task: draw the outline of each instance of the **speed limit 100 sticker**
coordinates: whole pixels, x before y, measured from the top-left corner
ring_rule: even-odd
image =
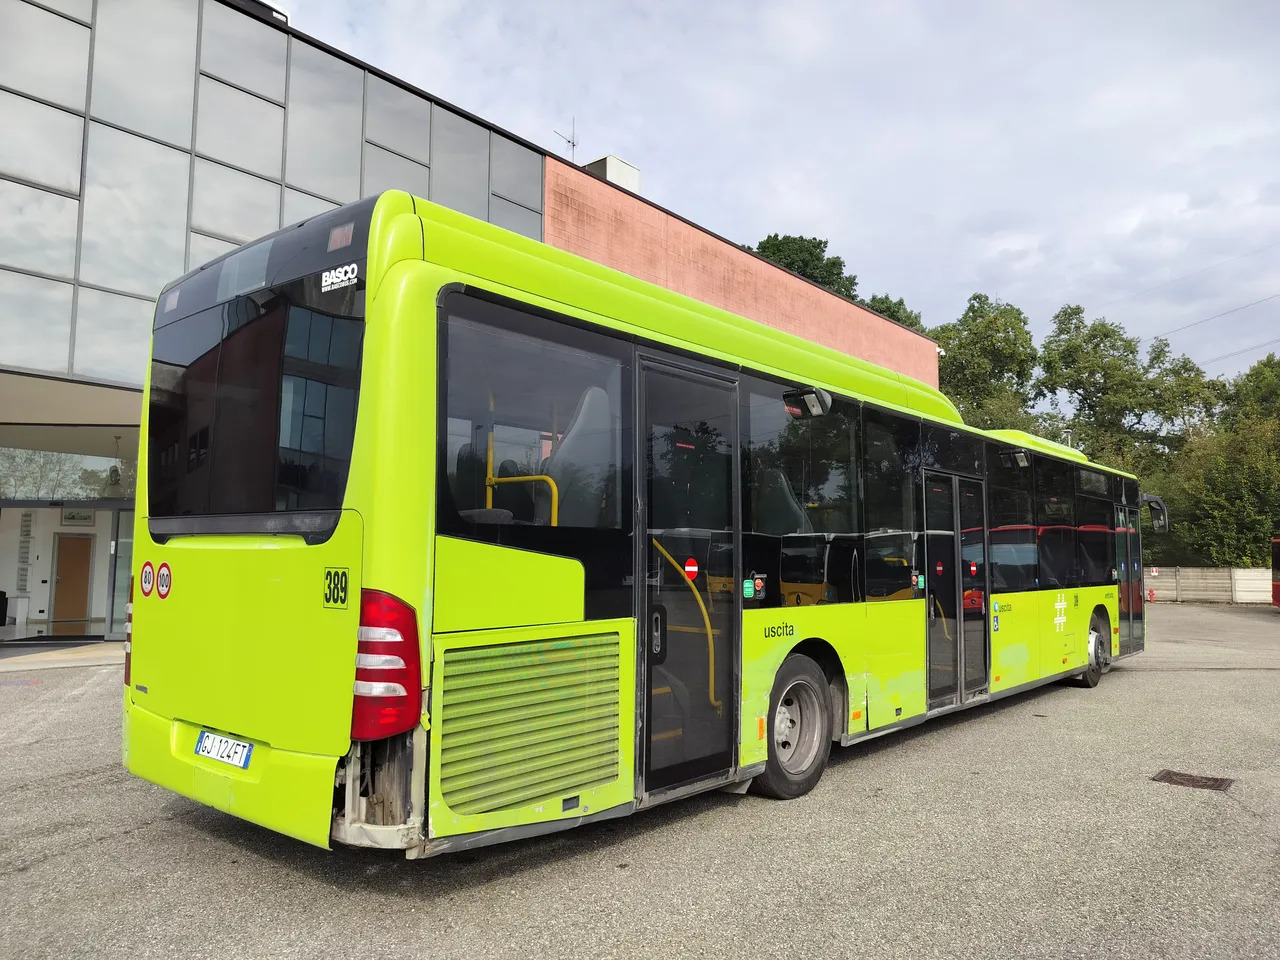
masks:
[[[139,581],[140,588],[144,597],[149,597],[155,585],[155,569],[150,561],[144,563],[140,572]]]
[[[160,599],[165,599],[169,595],[172,585],[172,575],[170,567],[167,563],[162,563],[158,569],[156,576],[156,592]]]

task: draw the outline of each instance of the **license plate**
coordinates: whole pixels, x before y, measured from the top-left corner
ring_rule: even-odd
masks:
[[[202,731],[197,740],[194,753],[247,770],[254,745],[207,731]]]

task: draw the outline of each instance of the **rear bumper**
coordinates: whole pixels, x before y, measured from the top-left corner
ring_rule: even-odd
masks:
[[[254,742],[249,769],[241,770],[195,754],[195,745],[201,726],[160,716],[135,703],[126,689],[123,714],[123,763],[131,773],[196,801],[248,821],[323,848],[329,848],[335,772],[338,758],[273,749],[269,744]],[[245,740],[233,731],[219,731]]]

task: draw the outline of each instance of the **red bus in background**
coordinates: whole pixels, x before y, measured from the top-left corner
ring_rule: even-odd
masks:
[[[1272,540],[1272,557],[1273,561],[1272,574],[1272,588],[1273,604],[1280,608],[1280,536]]]

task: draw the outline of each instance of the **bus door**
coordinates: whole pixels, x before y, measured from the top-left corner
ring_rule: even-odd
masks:
[[[1139,652],[1145,648],[1145,604],[1143,594],[1144,583],[1139,512],[1138,507],[1127,507],[1127,518],[1128,550],[1131,576],[1130,585],[1130,623],[1131,637],[1130,652]]]
[[[645,793],[726,775],[734,765],[740,610],[737,470],[737,386],[733,382],[644,359],[642,366],[641,500],[645,534],[640,550],[647,567],[640,623],[646,652],[642,702],[643,789]]]
[[[988,692],[989,651],[987,624],[988,573],[986,539],[985,495],[982,482],[929,471],[924,476],[925,495],[928,707],[934,709],[961,703]]]
[[[1135,577],[1131,567],[1129,525],[1128,512],[1124,506],[1119,505],[1115,507],[1116,573],[1118,602],[1119,654],[1123,656],[1131,652],[1132,642],[1132,630],[1131,621],[1134,598],[1133,587]]]

